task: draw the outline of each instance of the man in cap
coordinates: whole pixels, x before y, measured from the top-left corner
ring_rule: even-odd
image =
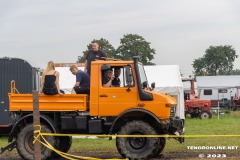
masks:
[[[112,86],[112,82],[115,77],[113,74],[112,69],[110,68],[105,70],[104,69],[104,74],[102,78],[102,83],[103,87],[111,87]]]

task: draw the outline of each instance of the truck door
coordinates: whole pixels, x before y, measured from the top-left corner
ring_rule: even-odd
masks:
[[[131,108],[135,108],[137,105],[137,98],[138,94],[137,90],[137,86],[134,79],[131,67],[129,66],[122,66],[120,67],[121,73],[119,77],[120,79],[120,86],[115,86],[111,85],[110,87],[103,87],[101,83],[99,90],[99,116],[117,116],[122,112],[126,110]],[[106,76],[104,70],[102,74],[102,78],[103,80],[103,76]],[[129,78],[129,74],[131,78],[131,81],[127,80],[127,75]],[[113,65],[112,69],[114,74],[114,69],[117,69]]]

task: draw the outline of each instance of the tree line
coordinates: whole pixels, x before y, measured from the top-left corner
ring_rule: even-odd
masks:
[[[131,60],[133,56],[138,55],[139,57],[139,61],[143,63],[143,65],[156,65],[152,61],[156,53],[155,49],[150,46],[151,43],[147,41],[141,36],[137,34],[125,34],[120,40],[120,45],[115,49],[112,44],[107,40],[103,38],[97,40],[95,39],[87,45],[87,49],[84,51],[82,56],[79,56],[77,62],[79,63],[83,63],[89,50],[91,49],[91,44],[93,41],[97,41],[99,45],[101,50],[107,54],[110,58],[126,60]],[[230,45],[221,45],[217,46],[211,46],[207,48],[204,55],[194,60],[192,64],[195,76],[204,76],[225,75],[240,75],[240,69],[233,69],[235,60],[238,56],[234,48]]]
[[[155,49],[151,48],[150,44],[152,43],[146,41],[142,36],[135,34],[126,34],[120,40],[120,45],[115,49],[111,43],[107,40],[103,38],[96,40],[95,39],[92,41],[97,41],[99,45],[101,50],[107,54],[110,58],[126,60],[131,60],[133,56],[138,55],[139,57],[139,61],[143,63],[143,65],[156,65],[152,62],[151,62],[154,58],[155,53]],[[87,44],[87,50],[83,51],[83,55],[78,57],[77,63],[83,63],[89,50],[91,49],[91,42],[88,46]]]

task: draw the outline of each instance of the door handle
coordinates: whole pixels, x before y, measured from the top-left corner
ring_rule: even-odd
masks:
[[[100,95],[100,97],[107,97],[109,96],[105,94],[101,94],[103,95]]]

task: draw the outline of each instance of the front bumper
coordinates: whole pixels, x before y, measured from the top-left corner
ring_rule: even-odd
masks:
[[[169,132],[174,135],[180,135],[178,136],[184,135],[184,120],[179,118],[180,117],[171,117],[170,122]],[[184,137],[176,137],[178,138],[173,138],[179,141],[181,143],[185,142],[184,141]]]
[[[170,120],[170,126],[176,129],[176,130],[180,130],[184,128],[184,120],[183,120],[178,117],[172,117]]]

